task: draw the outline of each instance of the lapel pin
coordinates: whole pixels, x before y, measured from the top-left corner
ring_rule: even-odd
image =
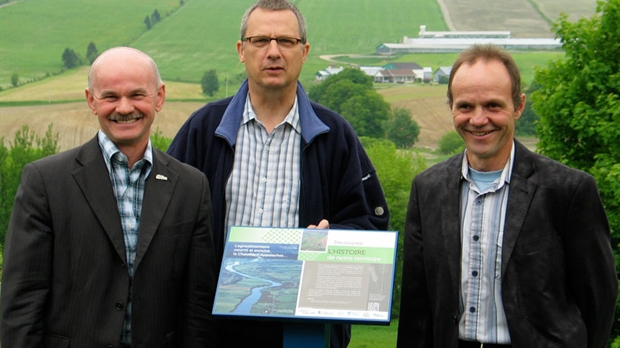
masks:
[[[155,178],[156,180],[160,180],[167,181],[168,179],[167,177],[161,174],[157,174]]]

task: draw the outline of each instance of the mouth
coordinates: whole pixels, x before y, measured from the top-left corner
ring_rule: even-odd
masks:
[[[126,115],[116,114],[109,117],[108,120],[120,124],[127,124],[136,122],[140,119],[144,117],[144,115],[140,113],[133,113],[135,114],[130,114]]]
[[[278,72],[283,70],[283,68],[278,66],[269,66],[271,67],[266,67],[265,70],[269,72]]]
[[[492,133],[494,131],[486,131],[482,132],[470,131],[470,135],[471,134],[478,137],[484,136]]]

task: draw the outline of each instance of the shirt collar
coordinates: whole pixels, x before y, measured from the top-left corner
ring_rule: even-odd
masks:
[[[120,153],[121,156],[126,159],[126,157],[118,148],[112,140],[100,129],[98,132],[98,141],[106,164],[108,171],[111,171],[111,162],[113,157],[116,153]],[[152,144],[149,138],[145,152],[142,159],[152,166],[153,162]]]
[[[296,96],[295,99],[294,104],[289,112],[285,118],[280,124],[289,123],[297,133],[301,134],[301,130],[299,114],[298,107],[298,100]],[[246,101],[242,120],[242,124],[246,124],[252,120],[259,122],[254,111],[248,92],[246,99]]]
[[[497,188],[501,188],[505,182],[508,184],[510,183],[514,161],[515,148],[514,141],[513,141],[512,145],[509,159],[506,164],[504,168],[500,177],[500,183]],[[463,156],[462,164],[461,169],[461,176],[466,180],[471,182],[471,178],[469,176],[469,164],[467,158],[467,150],[465,150]]]
[[[228,105],[216,130],[215,134],[225,139],[233,147],[236,142],[237,133],[242,122],[242,116],[244,112],[244,107],[249,90],[247,78],[235,94],[230,100]],[[318,135],[328,132],[330,129],[315,113],[312,103],[308,98],[305,91],[302,86],[301,83],[297,82],[297,94],[299,121],[302,137],[306,143],[309,143]]]

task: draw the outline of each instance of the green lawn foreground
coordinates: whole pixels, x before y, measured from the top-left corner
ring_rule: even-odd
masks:
[[[369,325],[352,325],[352,339],[348,347],[351,348],[391,348],[396,347],[396,343],[398,324],[398,320],[393,318],[389,326]]]

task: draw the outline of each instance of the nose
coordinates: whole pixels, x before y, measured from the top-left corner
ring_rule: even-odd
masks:
[[[134,107],[132,102],[129,98],[125,97],[121,97],[118,102],[118,103],[116,107],[116,111],[120,114],[124,115],[132,113],[134,111]]]
[[[268,52],[267,53],[269,58],[275,59],[280,57],[281,55],[280,47],[279,46],[277,42],[277,41],[272,39],[267,47],[268,48]]]
[[[472,115],[470,119],[470,124],[474,125],[475,126],[480,126],[485,125],[488,121],[488,117],[487,117],[484,109],[479,107],[474,110]]]

